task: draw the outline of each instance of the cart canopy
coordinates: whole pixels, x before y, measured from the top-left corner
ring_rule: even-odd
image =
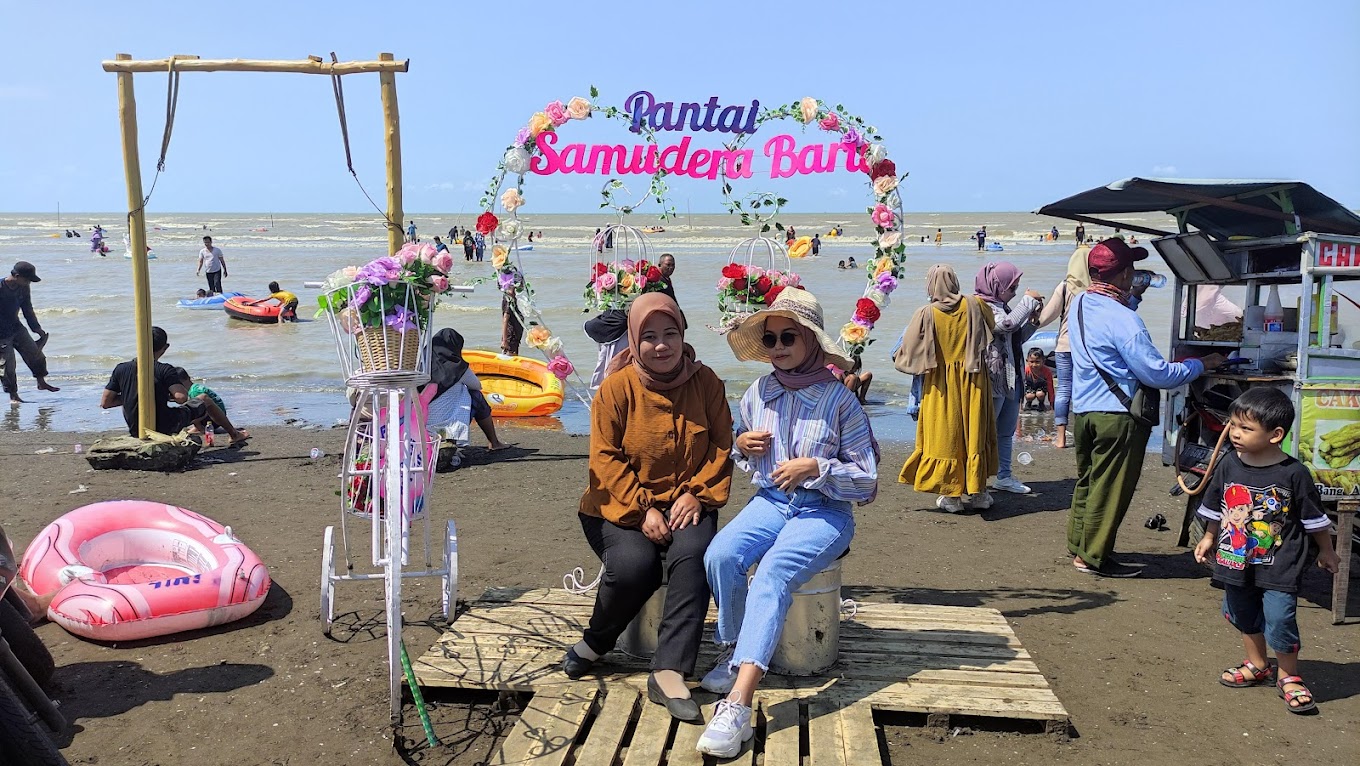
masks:
[[[1042,207],[1035,213],[1062,218],[1119,226],[1119,222],[1102,220],[1093,216],[1154,212],[1161,211],[1177,218],[1181,231],[1199,230],[1220,241],[1233,237],[1262,238],[1307,231],[1352,235],[1360,235],[1360,216],[1303,182],[1286,180],[1201,180],[1137,178],[1133,177],[1083,192]],[[1125,226],[1153,234],[1171,233]],[[1300,229],[1293,229],[1295,215],[1299,218]]]

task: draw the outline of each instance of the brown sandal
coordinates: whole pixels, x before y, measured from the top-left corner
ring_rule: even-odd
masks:
[[[1248,660],[1244,660],[1239,667],[1225,669],[1224,673],[1231,674],[1232,680],[1227,679],[1220,676],[1219,682],[1223,685],[1232,688],[1245,688],[1269,684],[1275,668],[1268,663],[1265,669],[1258,668]]]

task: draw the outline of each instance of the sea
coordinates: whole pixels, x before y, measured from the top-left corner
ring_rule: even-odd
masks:
[[[386,234],[378,214],[188,214],[148,215],[153,322],[167,330],[171,344],[165,358],[222,395],[236,424],[328,428],[347,421],[347,402],[335,343],[325,318],[313,318],[318,291],[303,286],[341,268],[386,255]],[[39,392],[20,361],[20,386],[27,405],[0,408],[0,430],[109,431],[123,429],[121,409],[100,410],[99,395],[116,363],[135,357],[131,260],[125,257],[126,221],[123,213],[0,214],[0,263],[6,271],[18,259],[32,262],[42,280],[31,289],[37,316],[51,337],[46,350],[55,393]],[[1062,277],[1074,246],[1073,223],[1027,213],[952,213],[907,213],[907,276],[885,310],[864,357],[865,369],[874,373],[868,408],[880,440],[905,443],[913,438],[915,424],[904,411],[910,380],[892,368],[889,353],[914,310],[924,303],[924,274],[936,262],[954,266],[966,290],[980,267],[990,260],[1009,260],[1023,271],[1021,286],[1049,295]],[[665,231],[647,235],[636,251],[676,256],[675,291],[691,325],[686,340],[726,382],[732,402],[769,367],[735,360],[724,338],[707,327],[720,324],[715,285],[728,261],[770,265],[752,230],[732,215],[686,215],[666,222],[628,215],[629,227],[664,226]],[[516,256],[535,289],[537,308],[587,382],[597,350],[581,329],[586,318],[582,293],[597,254],[591,245],[596,229],[620,221],[600,215],[545,214],[521,217],[527,228],[543,234]],[[864,214],[831,213],[784,216],[800,235],[821,234],[821,256],[790,263],[823,306],[832,336],[849,318],[867,283],[864,270],[838,270],[838,262],[854,257],[860,265],[873,256],[874,229]],[[207,283],[194,272],[204,235],[211,235],[227,260],[223,289],[263,297],[271,280],[301,297],[301,323],[259,326],[230,318],[224,312],[180,309],[176,303]],[[490,262],[465,262],[457,246],[451,282],[473,289],[446,297],[436,310],[435,326],[457,328],[471,348],[498,349],[501,331],[500,302]],[[562,411],[534,425],[576,433],[587,433],[589,390],[572,378]],[[1158,345],[1169,345],[1172,289],[1150,289],[1139,312]],[[474,222],[470,215],[410,215],[423,242]],[[111,251],[106,257],[91,253],[89,235],[95,223],[103,226]],[[972,235],[982,225],[1005,250],[979,253]],[[1042,437],[1052,420],[1026,417],[1027,440]],[[1166,230],[1170,219],[1156,215],[1127,221]],[[1145,267],[1171,276],[1154,252]],[[1088,225],[1086,233],[1099,239],[1115,231]],[[1054,243],[1043,238],[1056,224],[1062,236]],[[943,232],[943,245],[932,242],[937,228]],[[843,236],[826,236],[839,225]]]

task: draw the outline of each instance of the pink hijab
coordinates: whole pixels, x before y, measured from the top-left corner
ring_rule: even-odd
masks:
[[[1017,267],[1008,262],[989,262],[982,267],[975,277],[975,294],[990,303],[1001,305],[1005,305],[1006,301],[1001,297],[1005,292],[1012,291],[1018,288],[1022,273]]]

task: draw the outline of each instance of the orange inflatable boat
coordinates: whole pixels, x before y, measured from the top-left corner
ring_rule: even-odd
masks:
[[[462,357],[481,381],[483,391],[495,417],[531,417],[549,415],[558,411],[563,404],[564,384],[548,370],[546,363],[538,360],[519,356],[512,357],[481,350],[465,350]]]
[[[275,303],[255,303],[255,301],[268,299],[257,299],[246,296],[239,296],[229,298],[223,302],[222,307],[229,317],[250,322],[272,324],[278,323],[281,307]]]

